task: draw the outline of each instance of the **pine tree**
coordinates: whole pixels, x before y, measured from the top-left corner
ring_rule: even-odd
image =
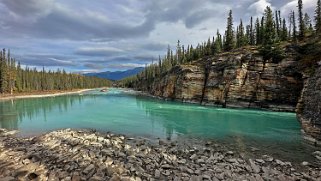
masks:
[[[257,18],[256,21],[255,25],[256,33],[256,45],[257,45],[261,44],[262,40],[261,42],[261,31],[259,18]]]
[[[292,32],[292,37],[293,41],[296,41],[297,39],[297,31],[296,27],[297,29],[296,24],[295,13],[293,10],[292,12],[291,18],[292,22],[292,29],[293,27]]]
[[[318,0],[317,2],[317,6],[315,12],[315,29],[317,34],[321,34],[321,0]]]
[[[305,13],[303,21],[304,21],[305,30],[305,34],[309,35],[313,33],[313,29],[311,19],[309,15],[307,14],[309,13]]]
[[[180,40],[178,40],[177,43],[176,52],[176,56],[175,57],[177,61],[177,63],[181,63],[181,49]]]
[[[238,29],[237,34],[237,47],[241,47],[247,45],[246,38],[244,32],[244,28],[242,20],[240,20],[240,24],[238,28],[236,29]]]
[[[299,38],[302,39],[304,38],[305,28],[305,26],[303,16],[303,5],[302,0],[298,0],[298,14],[299,18],[298,16],[299,26]]]
[[[214,45],[214,52],[216,53],[220,53],[221,52],[223,47],[222,46],[223,42],[222,44],[222,37],[220,33],[219,34],[219,30],[217,30],[216,39]]]
[[[280,36],[281,40],[282,41],[286,41],[287,39],[288,32],[287,28],[286,21],[287,20],[283,19],[283,23],[281,37]]]
[[[265,10],[264,17],[265,21],[264,24],[263,43],[264,45],[271,44],[275,43],[276,39],[276,36],[274,26],[274,22],[273,15],[272,11],[270,7],[267,7]]]
[[[280,36],[279,31],[280,33],[280,28],[281,26],[279,22],[278,11],[275,11],[275,22],[276,28],[275,26],[276,30],[276,35],[279,37]]]
[[[234,40],[233,23],[232,10],[230,10],[229,15],[227,21],[227,29],[225,33],[225,38],[224,49],[225,51],[229,51],[233,49],[234,47]]]
[[[281,60],[283,58],[281,50],[278,43],[278,39],[276,35],[276,30],[274,24],[273,14],[271,9],[272,8],[268,7],[265,9],[264,16],[264,20],[265,20],[262,26],[265,28],[262,30],[261,30],[263,33],[263,41],[262,46],[260,51],[263,56],[264,60],[267,60],[272,59],[273,62],[277,62]]]
[[[251,15],[250,28],[250,45],[255,45],[255,38],[253,26],[253,18]]]

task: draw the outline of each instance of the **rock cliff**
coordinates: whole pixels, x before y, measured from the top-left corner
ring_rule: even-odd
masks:
[[[318,141],[316,140],[321,141],[321,62],[319,62],[319,67],[315,70],[314,74],[310,76],[306,76],[304,82],[304,89],[303,87],[301,98],[297,106],[297,115],[305,132],[308,135],[312,136],[312,138],[308,138],[312,141],[316,143]]]
[[[182,65],[174,67],[167,73],[159,79],[156,79],[150,86],[143,88],[153,95],[161,97],[185,102],[200,103],[206,105],[214,105],[224,107],[235,107],[258,108],[279,111],[294,111],[303,85],[303,80],[301,75],[297,70],[298,63],[292,54],[287,55],[287,57],[278,63],[263,60],[254,47],[252,50],[243,49],[221,54],[217,56],[203,58],[203,59],[188,65]]]
[[[289,45],[284,48],[285,58],[277,62],[270,60],[264,60],[256,48],[244,48],[201,59],[190,64],[176,66],[162,76],[146,86],[142,85],[135,85],[140,89],[146,91],[155,96],[161,97],[166,99],[224,107],[256,108],[277,111],[283,111],[296,112],[303,129],[310,137],[306,137],[316,143],[321,141],[321,64],[320,60],[321,52],[321,43],[312,43],[299,46],[291,46]]]

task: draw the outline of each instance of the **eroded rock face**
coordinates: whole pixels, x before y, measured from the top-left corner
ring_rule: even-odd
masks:
[[[297,70],[297,62],[290,56],[278,63],[274,63],[271,61],[265,61],[258,55],[257,51],[250,51],[238,50],[240,51],[227,53],[201,60],[202,64],[196,63],[189,65],[181,65],[175,67],[160,79],[154,81],[152,85],[148,89],[149,93],[156,96],[187,102],[200,103],[207,105],[215,105],[225,107],[235,107],[260,108],[278,111],[289,111],[294,112],[298,100],[303,86],[303,80],[301,75]]]
[[[317,141],[315,140],[321,141],[321,66],[320,66],[316,69],[315,73],[312,76],[308,76],[305,80],[304,89],[303,87],[301,98],[298,104],[297,109],[297,113],[298,117],[300,120],[303,130],[309,135],[316,139],[311,141]]]

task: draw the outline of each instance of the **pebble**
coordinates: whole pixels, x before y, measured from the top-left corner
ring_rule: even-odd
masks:
[[[26,178],[30,180],[43,180],[54,181],[58,180],[71,181],[79,181],[83,180],[94,181],[103,180],[120,181],[163,180],[248,180],[316,180],[320,171],[315,167],[311,166],[309,171],[303,172],[293,169],[291,163],[277,159],[273,162],[274,158],[270,156],[264,155],[260,158],[250,158],[246,163],[244,154],[229,150],[220,145],[212,143],[193,143],[167,142],[160,140],[155,145],[145,140],[137,138],[128,138],[111,134],[101,134],[97,132],[83,131],[76,131],[69,129],[56,131],[31,139],[18,138],[14,135],[8,134],[4,131],[0,131],[0,176],[1,180],[20,180]],[[321,157],[319,152],[312,153],[316,158]],[[310,166],[309,162],[302,162],[301,166]]]

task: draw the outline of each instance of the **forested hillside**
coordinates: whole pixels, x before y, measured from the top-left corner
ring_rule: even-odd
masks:
[[[251,17],[249,24],[245,25],[241,18],[239,25],[233,26],[234,19],[233,21],[232,9],[228,14],[227,23],[227,27],[223,36],[218,29],[216,35],[206,41],[199,44],[195,47],[191,45],[185,46],[180,44],[180,41],[177,42],[176,53],[168,46],[167,54],[162,59],[159,55],[159,61],[150,65],[141,73],[136,76],[127,78],[121,81],[120,84],[127,87],[142,88],[137,85],[149,85],[155,80],[162,77],[173,67],[183,64],[191,64],[191,63],[206,57],[218,55],[223,52],[226,52],[243,47],[254,47],[259,49],[259,54],[263,57],[265,61],[270,60],[276,63],[281,61],[284,57],[284,45],[290,44],[294,46],[297,46],[306,41],[317,41],[321,32],[321,2],[318,0],[315,11],[314,24],[308,13],[303,12],[303,5],[302,0],[298,0],[298,8],[297,13],[293,10],[288,17],[281,17],[281,12],[278,10],[273,13],[272,9],[270,7],[266,7],[263,17],[255,19]]]
[[[68,90],[75,89],[90,88],[101,87],[110,85],[110,80],[93,77],[88,77],[77,74],[67,73],[63,70],[51,71],[45,71],[44,69],[41,71],[34,69],[27,68],[23,69],[18,61],[17,64],[15,59],[11,57],[10,51],[6,52],[4,48],[0,53],[0,93],[4,94],[5,93],[24,92],[37,91],[60,90]]]

